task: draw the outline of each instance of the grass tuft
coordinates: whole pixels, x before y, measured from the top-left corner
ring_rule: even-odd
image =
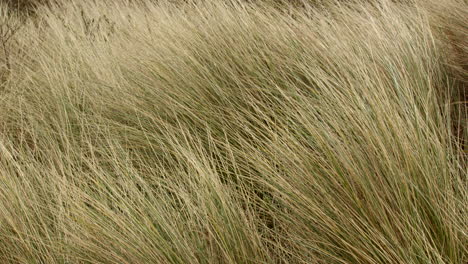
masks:
[[[245,1],[63,1],[35,7],[35,15],[21,16],[8,5],[0,4],[0,29],[14,29],[0,54],[0,263],[376,263],[467,263],[467,168],[466,17],[468,9],[463,0],[425,1],[357,0]]]

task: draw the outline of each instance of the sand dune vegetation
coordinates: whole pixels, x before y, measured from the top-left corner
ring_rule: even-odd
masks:
[[[468,263],[467,101],[468,7],[466,0],[250,0],[95,0],[56,0],[30,6],[1,2],[0,7],[0,263],[284,263],[389,264]]]

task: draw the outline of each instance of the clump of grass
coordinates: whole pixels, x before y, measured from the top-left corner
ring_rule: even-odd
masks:
[[[19,13],[25,15],[33,15],[35,11],[38,7],[49,3],[53,1],[49,0],[1,0],[0,3],[1,5],[6,6],[11,10],[17,13]]]
[[[66,2],[39,8],[36,16],[28,18],[14,37],[17,44],[12,52],[16,62],[0,95],[0,261],[10,263],[463,263],[467,262],[466,207],[466,157],[453,124],[462,124],[459,113],[466,113],[466,104],[455,105],[463,79],[460,57],[466,47],[445,31],[455,25],[454,34],[459,34],[466,6],[455,0],[442,7],[435,2],[357,1],[302,1],[304,6],[281,6],[271,2],[215,1],[166,1],[135,3],[124,1]],[[104,21],[94,27],[90,35],[89,21]]]

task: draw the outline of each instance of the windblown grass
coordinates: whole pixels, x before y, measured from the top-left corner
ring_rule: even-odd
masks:
[[[26,18],[10,44],[12,66],[5,70],[0,89],[0,263],[464,263],[468,261],[467,234],[466,97],[466,28],[467,6],[463,0],[425,1],[303,1],[304,5],[278,5],[276,1],[249,2],[235,1],[198,1],[187,3],[168,1],[132,3],[121,1],[65,1],[60,5],[39,8],[34,17]],[[20,20],[1,6],[0,25]]]

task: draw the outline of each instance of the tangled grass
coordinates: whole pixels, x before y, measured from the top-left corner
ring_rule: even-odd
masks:
[[[467,228],[466,103],[467,5],[463,0],[367,1],[299,1],[301,5],[280,4],[276,1],[141,1],[137,3],[122,1],[67,1],[37,8],[34,17],[23,18],[1,5],[0,26],[22,24],[9,41],[4,43],[8,53],[0,53],[0,194],[0,263],[405,263],[468,263]]]

